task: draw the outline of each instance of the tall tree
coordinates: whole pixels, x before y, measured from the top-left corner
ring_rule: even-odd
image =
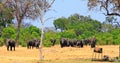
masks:
[[[15,17],[17,21],[17,28],[18,28],[16,36],[16,45],[18,45],[19,41],[18,43],[19,37],[19,36],[21,24],[24,18],[27,17],[34,18],[34,16],[31,16],[36,13],[33,13],[34,9],[33,6],[34,8],[34,0],[3,0],[5,1],[4,4],[6,7],[11,8],[14,10],[12,11],[14,16],[15,16]]]
[[[36,8],[39,15],[42,26],[41,31],[41,36],[40,49],[40,60],[43,60],[42,47],[43,40],[44,36],[44,30],[45,16],[46,12],[50,10],[50,8],[54,2],[56,0],[35,0],[36,4]]]
[[[67,30],[69,23],[70,23],[68,19],[63,17],[61,18],[59,18],[53,21],[55,22],[53,23],[56,29],[60,29],[62,33],[64,30]]]
[[[92,9],[99,8],[101,10],[105,10],[105,12],[106,10],[105,15],[111,15],[120,16],[120,0],[89,0],[88,5],[89,9],[91,10]]]
[[[0,31],[1,32],[2,32],[3,28],[7,27],[8,26],[13,23],[12,20],[14,18],[12,12],[11,13],[12,9],[10,8],[5,8],[1,2],[0,3]],[[2,34],[0,33],[0,35]]]
[[[88,6],[90,10],[94,8],[100,8],[101,11],[102,9],[106,11],[104,14],[107,15],[111,15],[120,16],[120,0],[89,0],[88,5]],[[119,47],[119,58],[120,56],[120,45]]]
[[[65,30],[75,29],[74,30],[75,32],[77,36],[78,36],[83,33],[83,31],[87,30],[88,32],[88,30],[91,31],[95,30],[99,32],[101,27],[101,23],[95,20],[94,20],[89,16],[83,16],[78,14],[74,14],[72,15],[67,18],[59,18],[55,20],[54,21],[54,25],[56,29]],[[87,26],[86,27],[86,25],[87,25]]]

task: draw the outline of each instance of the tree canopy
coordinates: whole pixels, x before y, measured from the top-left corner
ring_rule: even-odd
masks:
[[[1,2],[0,5],[0,36],[3,29],[4,28],[11,25],[13,23],[12,19],[13,21],[14,17],[12,13],[13,9],[11,8],[4,8],[4,6]]]
[[[91,19],[90,16],[87,16],[83,17],[85,16],[81,16],[78,14],[73,14],[75,15],[71,15],[71,16],[67,18],[61,17],[63,18],[59,18],[55,20],[54,21],[54,25],[56,29],[67,30],[73,29],[75,32],[77,36],[83,33],[83,31],[92,31],[97,30],[95,31],[100,31],[101,27],[101,23],[98,21]]]
[[[107,15],[111,15],[120,16],[120,0],[89,0],[88,5],[89,9],[91,10],[92,9],[96,9],[105,10],[105,13],[103,14]]]

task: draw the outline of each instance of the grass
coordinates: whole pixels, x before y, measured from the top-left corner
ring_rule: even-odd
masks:
[[[44,61],[40,62],[39,59],[39,49],[35,49],[35,48],[30,50],[30,49],[25,48],[27,47],[18,47],[17,46],[16,51],[7,51],[5,46],[1,47],[0,48],[0,63],[111,63],[109,62],[105,62],[95,61],[91,61],[92,56],[93,52],[93,49],[89,48],[91,47],[89,46],[86,47],[86,46],[83,48],[74,48],[70,47],[60,48],[61,47],[57,45],[53,47],[43,47]],[[117,45],[106,45],[102,46],[98,46],[98,47],[102,47],[103,49],[103,55],[107,55],[111,58],[116,57],[119,55],[119,48],[118,50],[119,46]]]

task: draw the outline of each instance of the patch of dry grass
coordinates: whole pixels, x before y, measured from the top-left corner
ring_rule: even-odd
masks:
[[[94,63],[90,61],[91,57],[92,57],[93,49],[89,48],[91,47],[89,46],[86,47],[86,46],[83,48],[75,48],[71,47],[59,48],[61,47],[57,45],[53,47],[43,47],[44,60],[46,61],[42,62],[43,63],[74,63],[72,62],[77,63],[87,63],[85,62]],[[4,47],[0,47],[0,63],[39,63],[39,49],[35,49],[35,48],[32,50],[28,49],[24,47],[18,47],[17,46],[16,51],[7,51],[5,45]],[[114,57],[118,56],[119,54],[119,48],[118,50],[119,46],[118,45],[114,46],[115,45],[107,45],[103,46],[98,46],[103,48],[103,55],[107,55],[111,57],[111,58]],[[100,63],[102,62],[98,62],[96,63]]]

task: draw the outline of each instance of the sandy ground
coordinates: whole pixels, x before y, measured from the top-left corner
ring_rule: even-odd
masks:
[[[68,47],[62,48],[61,49],[59,45],[57,45],[53,47],[43,47],[43,50],[44,60],[50,61],[59,60],[67,60],[71,59],[72,60],[77,59],[75,60],[80,59],[91,59],[93,54],[93,49],[88,46],[87,47],[85,46],[82,48]],[[39,55],[40,57],[39,53],[39,49],[33,48],[35,49],[30,49],[32,50],[25,48],[27,47],[18,47],[17,46],[16,51],[7,51],[5,46],[1,47],[0,48],[0,63],[31,63],[35,62],[36,63],[40,63],[38,62],[39,60]],[[102,47],[103,49],[103,55],[107,55],[111,58],[115,57],[119,55],[119,46],[117,45],[106,45],[102,46],[98,46],[98,47]],[[98,54],[95,55],[98,57]]]

